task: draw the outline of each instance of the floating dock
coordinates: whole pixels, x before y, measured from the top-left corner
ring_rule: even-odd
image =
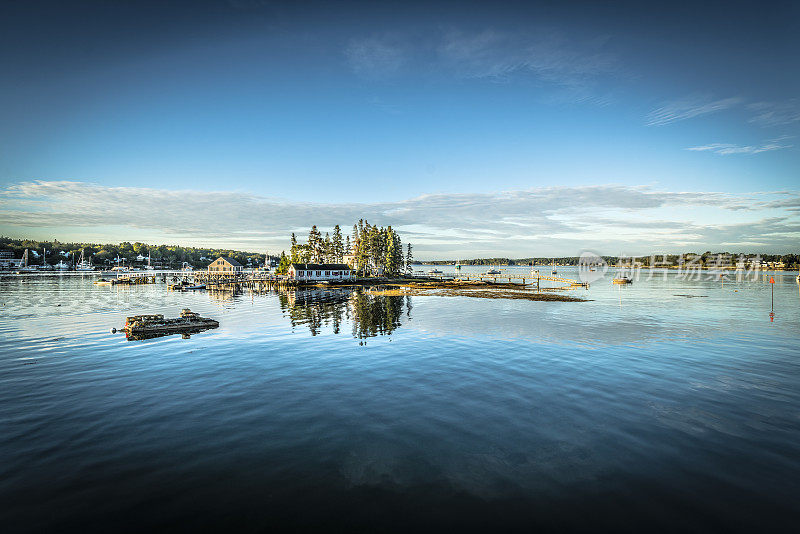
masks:
[[[215,328],[219,327],[219,322],[213,319],[201,317],[196,313],[188,309],[183,309],[179,318],[167,319],[161,314],[143,315],[139,315],[127,317],[125,325],[123,329],[128,335],[153,335],[179,333]]]

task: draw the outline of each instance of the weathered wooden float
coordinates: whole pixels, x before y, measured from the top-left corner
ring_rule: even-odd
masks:
[[[190,333],[218,327],[220,322],[212,319],[202,317],[198,314],[188,309],[183,309],[179,318],[164,318],[163,314],[139,315],[127,317],[125,325],[123,329],[128,336],[146,336],[151,335],[155,336],[159,335],[177,333]]]

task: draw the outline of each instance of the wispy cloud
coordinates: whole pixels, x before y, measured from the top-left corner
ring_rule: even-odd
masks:
[[[794,145],[782,143],[790,137],[782,137],[767,141],[759,145],[741,145],[726,143],[716,143],[705,145],[686,148],[690,151],[703,151],[712,152],[721,155],[748,154],[756,154],[790,148]]]
[[[691,245],[704,250],[726,243],[753,239],[757,228],[762,242],[773,249],[795,247],[800,238],[797,208],[800,196],[793,192],[741,195],[712,192],[673,192],[626,186],[552,187],[492,193],[425,195],[401,201],[366,203],[320,204],[277,200],[240,192],[210,192],[108,187],[79,182],[41,181],[16,183],[0,190],[0,230],[7,234],[45,236],[86,240],[134,240],[212,245],[257,250],[280,250],[287,247],[287,235],[294,230],[303,234],[312,223],[326,229],[336,224],[347,225],[360,218],[399,228],[405,240],[414,243],[422,258],[446,255],[523,255],[564,253],[589,248],[615,252],[647,253],[655,249],[674,249]],[[686,216],[686,207],[699,207],[707,219]],[[760,221],[770,219],[771,231]],[[728,226],[718,224],[721,219],[731,221]]]
[[[749,121],[761,126],[768,127],[787,125],[800,121],[800,102],[796,99],[792,99],[784,102],[759,102],[748,105],[748,109],[756,113]]]
[[[733,97],[715,100],[695,97],[685,99],[666,103],[648,114],[646,124],[649,126],[661,126],[684,120],[725,110],[739,105],[743,103],[744,99],[737,97]]]
[[[599,77],[617,73],[620,67],[615,55],[606,50],[606,39],[579,42],[573,39],[567,39],[557,31],[540,29],[524,34],[486,30],[474,34],[453,29],[446,32],[437,48],[437,57],[442,66],[459,77],[492,79],[498,81],[507,81],[513,76],[532,75],[543,82],[566,88],[573,92],[586,90],[594,85]]]
[[[398,74],[412,64],[415,75],[449,76],[464,79],[487,79],[505,83],[515,76],[531,76],[544,83],[553,85],[571,93],[575,99],[588,99],[588,90],[602,76],[618,73],[620,69],[616,56],[606,50],[606,38],[580,41],[568,39],[557,31],[540,29],[522,34],[488,29],[477,32],[468,32],[456,29],[448,29],[437,38],[390,35],[353,39],[346,45],[345,54],[348,64],[355,73],[365,78],[384,78]]]
[[[349,65],[356,74],[363,77],[377,79],[393,76],[401,70],[408,60],[408,49],[403,41],[391,36],[385,35],[350,40],[344,51]]]

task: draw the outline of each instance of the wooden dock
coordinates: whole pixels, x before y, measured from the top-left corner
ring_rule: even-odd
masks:
[[[118,274],[115,278],[111,278],[110,281],[112,285],[127,285],[150,284],[156,283],[157,276],[155,273],[146,271],[135,271],[131,272],[126,272],[123,274]]]
[[[584,287],[588,287],[588,283],[556,276],[544,276],[538,271],[532,271],[531,273],[521,274],[512,274],[504,273],[498,274],[474,273],[443,273],[426,276],[431,277],[435,277],[443,280],[448,279],[469,281],[473,280],[486,281],[491,281],[494,283],[501,283],[504,281],[510,284],[517,283],[523,286],[536,284],[537,290],[541,289],[541,281],[547,281],[560,283],[569,288]]]
[[[239,288],[247,288],[259,291],[298,286],[299,282],[284,275],[280,275],[264,272],[236,273],[199,271],[194,274],[194,282],[200,284],[205,284],[207,290],[233,290]]]

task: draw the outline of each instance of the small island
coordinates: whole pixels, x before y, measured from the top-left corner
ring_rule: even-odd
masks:
[[[532,270],[530,274],[474,273],[462,273],[446,275],[440,271],[429,273],[414,272],[413,246],[409,243],[404,247],[400,236],[391,226],[381,227],[362,219],[352,226],[352,235],[343,235],[339,224],[323,235],[316,225],[311,226],[306,243],[299,242],[295,232],[291,234],[289,253],[281,252],[277,267],[274,271],[267,268],[249,272],[234,258],[222,256],[210,263],[207,271],[194,272],[195,279],[203,282],[208,289],[232,289],[243,287],[258,290],[312,287],[320,288],[339,287],[364,288],[372,294],[388,296],[395,295],[458,296],[478,298],[579,302],[587,299],[555,293],[587,286],[579,281],[551,276],[544,277]],[[560,287],[542,287],[541,280],[555,281]]]

